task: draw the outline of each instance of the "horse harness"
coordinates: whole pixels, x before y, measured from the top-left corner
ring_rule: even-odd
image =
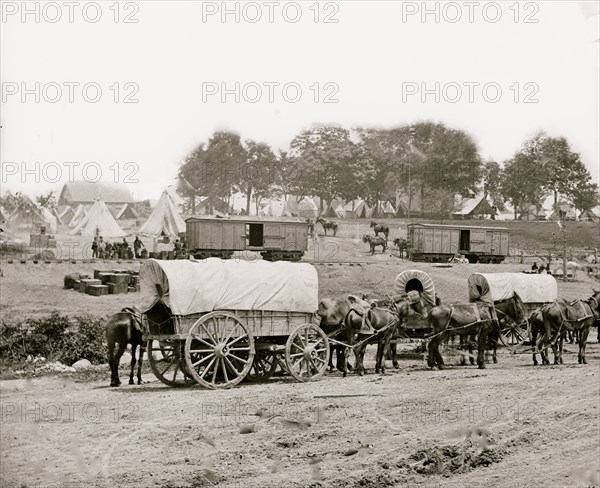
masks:
[[[132,308],[130,307],[126,307],[122,309],[122,313],[126,313],[132,315],[134,328],[139,331],[143,330],[142,329],[141,318],[141,314]]]
[[[464,329],[472,326],[477,324],[481,324],[485,322],[499,322],[496,312],[496,310],[493,304],[488,304],[488,308],[490,313],[490,319],[482,319],[479,309],[478,304],[483,302],[471,303],[476,319],[476,320],[467,324],[455,327],[449,328],[454,313],[455,307],[454,305],[450,305],[450,312],[447,323],[444,328],[440,332],[427,336],[428,340],[434,338],[442,334],[447,332],[451,332]]]

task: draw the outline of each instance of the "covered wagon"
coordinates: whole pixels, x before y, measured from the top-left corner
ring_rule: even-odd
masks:
[[[394,297],[407,298],[410,291],[418,291],[422,300],[424,307],[428,314],[431,309],[436,306],[436,298],[435,287],[432,279],[426,272],[419,270],[407,270],[400,273],[395,280],[393,289]],[[411,308],[409,312],[408,318],[402,326],[400,332],[402,336],[412,338],[422,338],[429,332],[430,328],[426,315],[420,315]]]
[[[468,279],[469,302],[482,301],[493,303],[511,298],[516,292],[523,302],[526,315],[530,315],[534,310],[558,298],[558,288],[556,280],[553,276],[545,274],[509,273],[474,273]],[[524,343],[529,337],[528,322],[522,324],[502,323],[502,341],[506,344]]]
[[[287,369],[293,376],[302,381],[315,378],[323,374],[327,365],[329,351],[326,334],[312,322],[318,306],[318,274],[311,264],[285,262],[247,261],[234,261],[210,258],[203,261],[187,260],[163,261],[151,259],[143,263],[140,272],[144,337],[148,342],[148,357],[152,370],[159,380],[170,386],[179,386],[197,383],[208,388],[224,388],[233,386],[249,375],[267,375],[274,370],[279,355],[284,355]]]

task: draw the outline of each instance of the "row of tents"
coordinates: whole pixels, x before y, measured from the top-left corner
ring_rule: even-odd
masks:
[[[270,200],[266,206],[259,211],[259,215],[277,217],[281,216],[286,217],[299,217],[316,218],[320,216],[328,218],[389,218],[397,216],[397,212],[391,202],[387,201],[379,202],[376,206],[371,207],[363,200],[357,199],[347,203],[337,200],[333,200],[324,210],[321,215],[317,199],[306,197],[300,200],[289,196],[287,200]]]

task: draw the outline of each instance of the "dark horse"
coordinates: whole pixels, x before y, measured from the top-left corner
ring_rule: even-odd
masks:
[[[375,372],[385,374],[385,355],[390,348],[392,339],[398,336],[399,329],[406,320],[410,312],[411,307],[416,313],[423,315],[424,311],[423,304],[421,300],[413,302],[408,298],[404,297],[393,301],[389,308],[379,307],[372,303],[371,309],[367,311],[366,321],[374,330],[374,335],[370,336],[359,333],[357,337],[358,343],[354,348],[356,360],[356,371],[359,375],[363,375],[365,371],[363,361],[367,345],[377,343],[377,347]],[[394,360],[394,367],[397,367],[396,349],[394,346],[393,362]]]
[[[506,300],[499,301],[494,304],[481,302],[451,305],[443,304],[432,309],[429,315],[429,323],[432,329],[428,350],[428,365],[432,368],[436,365],[443,370],[444,364],[443,359],[439,351],[439,345],[442,341],[447,340],[450,334],[467,335],[477,335],[478,341],[478,347],[477,364],[480,369],[485,369],[485,349],[489,335],[499,328],[499,320],[495,309],[520,324],[524,319],[524,306],[519,296],[516,292],[513,297]]]
[[[385,236],[386,241],[388,240],[389,232],[389,227],[383,224],[379,224],[375,221],[371,221],[370,224],[370,228],[374,228],[375,237],[376,235],[377,237],[380,232],[384,234]]]
[[[408,249],[407,240],[402,238],[394,238],[393,243],[398,249],[401,258],[408,257]]]
[[[142,361],[143,355],[145,351],[145,344],[142,337],[141,324],[141,314],[137,306],[123,308],[121,312],[116,313],[110,318],[105,327],[108,346],[108,359],[111,372],[111,381],[110,386],[120,386],[120,382],[118,370],[120,360],[128,344],[132,346],[131,357],[132,355],[129,385],[134,384],[134,372],[136,361],[136,348],[140,346],[139,364],[137,373],[138,385],[142,383],[141,377]],[[118,348],[115,354],[115,347],[118,342]]]
[[[555,359],[555,364],[563,364],[562,351],[565,332],[576,330],[580,332],[578,360],[578,364],[587,364],[585,353],[588,335],[590,328],[600,317],[600,291],[594,290],[594,294],[586,300],[577,300],[571,303],[563,299],[559,299],[542,307],[541,312],[543,320],[544,334],[538,346],[539,349],[546,349],[548,345],[552,347]]]
[[[333,236],[336,236],[338,227],[337,223],[333,221],[329,221],[324,219],[320,217],[316,221],[321,224],[323,228],[325,235],[327,235],[327,230],[332,230],[333,232]]]

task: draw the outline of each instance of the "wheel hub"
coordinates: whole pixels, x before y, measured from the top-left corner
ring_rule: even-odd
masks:
[[[222,358],[228,355],[229,353],[229,349],[226,343],[220,343],[216,345],[215,350],[215,356],[218,358]]]

